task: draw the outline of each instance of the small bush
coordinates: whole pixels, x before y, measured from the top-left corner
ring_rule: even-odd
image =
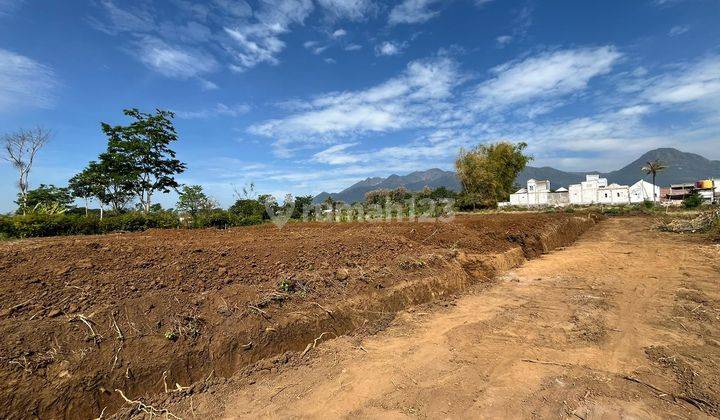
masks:
[[[197,215],[195,222],[195,227],[211,227],[223,229],[233,226],[233,220],[234,218],[232,214],[223,210],[212,210],[214,211],[204,212]]]
[[[58,214],[54,215],[46,214],[33,214],[10,216],[0,216],[0,235],[7,237],[19,238],[107,233],[122,231],[140,231],[151,228],[177,228],[180,224],[179,220],[175,214],[170,212],[159,212],[146,215],[139,213],[127,213],[119,215],[106,217],[102,219],[93,215],[87,216]]]
[[[72,214],[35,214],[4,216],[0,214],[0,238],[22,238],[55,236],[101,234],[115,232],[133,232],[156,228],[161,229],[180,228],[182,225],[177,214],[171,211],[159,211],[147,214],[139,212],[130,212],[117,215],[110,215],[101,219],[96,215],[92,214],[88,216]],[[205,227],[226,228],[236,226],[247,226],[263,223],[261,216],[240,217],[223,210],[214,210],[197,216],[191,227]]]
[[[649,200],[644,200],[643,203],[644,208],[649,210],[654,208],[655,207],[655,203],[653,201]]]
[[[618,207],[611,207],[607,208],[603,208],[602,212],[603,214],[612,215],[619,215],[623,213],[623,209],[622,209]]]
[[[471,211],[484,209],[497,208],[497,203],[492,200],[485,198],[481,197],[479,194],[461,193],[457,198],[455,202],[455,207],[460,211]]]
[[[685,198],[682,202],[684,208],[689,209],[693,209],[699,207],[702,203],[702,197],[696,192]]]

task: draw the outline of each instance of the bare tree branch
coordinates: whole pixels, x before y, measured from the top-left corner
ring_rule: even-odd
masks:
[[[38,152],[49,140],[51,136],[51,132],[43,127],[38,126],[29,130],[21,129],[16,132],[3,135],[1,143],[5,152],[1,157],[12,165],[18,172],[18,187],[20,191],[21,199],[21,205],[24,215],[26,206],[27,194],[29,185],[28,179],[35,157]]]

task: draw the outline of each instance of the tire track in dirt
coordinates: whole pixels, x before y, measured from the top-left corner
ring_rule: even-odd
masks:
[[[239,376],[204,393],[180,400],[171,409],[186,416],[258,418],[335,418],[339,417],[428,418],[569,417],[586,419],[631,416],[646,418],[701,418],[717,414],[720,389],[718,383],[720,356],[718,321],[720,272],[717,246],[698,244],[696,240],[654,231],[650,218],[615,218],[599,224],[572,246],[543,256],[499,277],[497,284],[486,290],[475,289],[455,302],[429,305],[402,313],[388,329],[370,337],[343,337],[320,345],[307,361]]]

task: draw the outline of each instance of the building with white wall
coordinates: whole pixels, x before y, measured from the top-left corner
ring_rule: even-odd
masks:
[[[578,184],[573,184],[569,186],[569,200],[570,204],[575,204],[579,205],[600,203],[598,193],[600,189],[607,187],[608,183],[606,178],[602,178],[596,174],[590,174],[586,176],[586,180]]]
[[[640,180],[631,186],[629,188],[630,203],[641,203],[645,201],[660,201],[660,187],[644,180]]]
[[[648,182],[641,180],[630,186],[615,183],[609,184],[606,178],[602,178],[598,175],[586,175],[586,180],[578,184],[574,184],[569,186],[569,199],[571,204],[581,205],[602,204],[620,205],[634,203],[640,203],[644,201],[653,201],[653,191],[658,200],[660,196],[660,188]]]
[[[510,195],[510,200],[507,204],[515,206],[531,207],[540,206],[561,206],[569,204],[567,190],[563,189],[553,192],[551,189],[549,180],[539,180],[531,179],[527,181],[526,189],[525,187]]]
[[[569,189],[561,188],[552,192],[549,180],[539,180],[531,179],[527,181],[527,186],[510,195],[510,202],[499,203],[500,206],[509,206],[533,207],[546,206],[585,205],[599,204],[614,205],[624,205],[632,203],[640,203],[653,200],[653,191],[658,201],[660,197],[660,188],[644,180],[640,180],[631,186],[614,183],[608,184],[608,180],[596,174],[589,174],[582,183],[569,185]]]
[[[612,183],[602,188],[598,188],[597,193],[597,202],[601,204],[606,204],[617,205],[628,204],[630,200],[629,186],[625,185],[620,185],[616,183]]]

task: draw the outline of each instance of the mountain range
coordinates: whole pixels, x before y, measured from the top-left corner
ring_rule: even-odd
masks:
[[[659,160],[668,167],[657,175],[656,183],[662,186],[674,183],[693,182],[700,179],[713,178],[720,178],[720,161],[710,160],[696,154],[683,152],[673,148],[659,148],[646,153],[622,168],[614,171],[603,173],[598,171],[576,172],[568,172],[549,167],[526,167],[516,178],[517,185],[525,185],[529,178],[549,180],[553,188],[566,187],[584,180],[587,173],[598,173],[612,183],[630,185],[641,179],[651,180],[649,176],[644,174],[641,169],[648,161]],[[424,171],[416,171],[404,176],[392,175],[386,178],[376,177],[365,179],[337,193],[324,192],[314,197],[314,202],[319,203],[331,196],[333,200],[350,203],[364,200],[365,193],[373,190],[403,187],[411,191],[419,191],[426,187],[435,188],[442,186],[455,191],[460,191],[461,185],[454,172],[435,168]]]

